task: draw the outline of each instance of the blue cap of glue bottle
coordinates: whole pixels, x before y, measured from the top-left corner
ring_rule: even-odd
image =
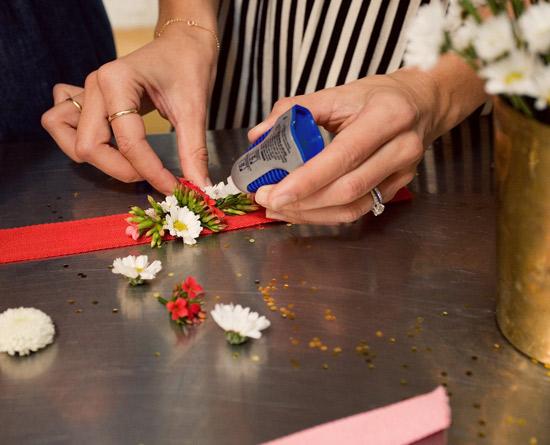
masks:
[[[261,186],[278,183],[291,172],[319,153],[325,147],[327,135],[317,125],[310,111],[306,108],[295,104],[291,109],[280,116],[272,128],[259,137],[234,164],[231,173],[231,178],[238,189],[246,193],[255,193]]]

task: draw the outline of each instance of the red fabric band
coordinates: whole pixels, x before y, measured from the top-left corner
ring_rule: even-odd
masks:
[[[128,223],[124,220],[130,215],[126,214],[113,215],[72,221],[36,225],[0,230],[0,264],[23,261],[44,259],[48,258],[149,243],[149,239],[143,238],[135,241],[124,233]],[[264,223],[277,222],[266,217],[263,209],[256,212],[240,216],[228,216],[224,219],[227,226],[224,231],[235,230],[259,225]],[[406,189],[401,189],[391,202],[411,200],[412,194]],[[203,229],[201,235],[206,235],[213,232]]]

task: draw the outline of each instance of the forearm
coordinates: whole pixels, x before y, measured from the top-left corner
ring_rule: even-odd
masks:
[[[158,0],[159,10],[157,25],[157,29],[169,20],[175,18],[193,20],[197,21],[200,25],[217,32],[217,12],[219,0]]]
[[[484,90],[483,82],[472,68],[457,55],[450,53],[441,57],[437,65],[427,72],[409,68],[402,69],[392,74],[393,77],[411,80],[421,103],[421,111],[428,116],[426,141],[430,142],[457,125],[486,101],[488,97]]]

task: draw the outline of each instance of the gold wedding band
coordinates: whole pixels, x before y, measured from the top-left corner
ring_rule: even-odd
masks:
[[[70,97],[65,100],[73,103],[76,108],[77,108],[79,112],[82,112],[82,105],[77,101],[71,97]]]
[[[130,114],[137,114],[138,112],[139,111],[135,108],[131,109],[130,109],[117,112],[108,116],[108,122],[110,123],[115,119],[119,117],[124,116]]]

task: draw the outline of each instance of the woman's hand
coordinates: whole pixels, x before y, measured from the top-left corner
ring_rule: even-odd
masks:
[[[400,70],[390,75],[372,76],[341,86],[278,101],[267,119],[249,132],[249,139],[253,141],[270,128],[279,116],[295,104],[300,104],[311,111],[317,123],[336,135],[332,142],[319,154],[291,173],[277,185],[261,187],[256,194],[256,201],[267,209],[267,216],[296,223],[333,224],[353,222],[372,209],[373,202],[370,191],[377,186],[385,202],[391,200],[399,189],[405,186],[415,177],[417,165],[423,157],[424,148],[438,136],[455,125],[482,103],[484,96],[481,83],[469,84],[463,75],[458,82],[449,82],[446,88],[440,88],[439,81],[458,74],[452,66],[457,61],[451,61],[447,67],[434,75],[412,70]],[[468,87],[474,96],[458,105],[453,102],[457,92]]]
[[[174,24],[165,29],[162,36],[143,47],[126,56],[104,65],[87,77],[84,90],[68,85],[56,85],[54,92],[55,106],[44,114],[42,120],[43,125],[66,154],[77,162],[88,162],[110,175],[124,182],[146,180],[159,191],[169,195],[177,183],[176,178],[167,170],[146,140],[143,120],[139,114],[130,114],[114,119],[109,126],[107,117],[117,112],[135,108],[143,115],[155,108],[175,127],[182,171],[185,177],[201,186],[208,184],[207,155],[205,136],[207,101],[214,81],[217,53],[215,41],[210,33],[182,24]],[[70,96],[83,106],[81,114],[73,103],[65,100]],[[116,140],[116,147],[111,145],[111,127]]]

